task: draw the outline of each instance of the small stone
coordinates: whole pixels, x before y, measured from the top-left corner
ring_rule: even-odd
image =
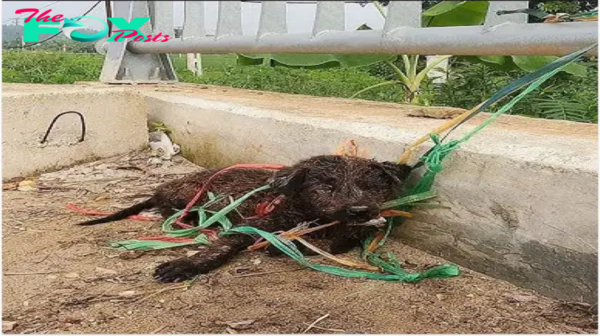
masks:
[[[510,294],[512,295],[507,295],[507,300],[508,302],[517,303],[521,303],[535,301],[536,297],[532,295],[524,294]]]
[[[68,273],[64,274],[64,277],[69,278],[78,278],[79,276],[79,274],[77,273],[71,272],[73,273]]]
[[[262,260],[261,262],[261,259],[254,259],[253,261],[252,259],[252,263],[255,265],[257,265],[261,264]]]
[[[441,301],[445,299],[445,295],[441,294],[436,294],[437,299]]]
[[[96,202],[110,199],[110,195],[102,195],[98,197],[93,200],[96,201]]]
[[[195,255],[201,251],[195,251],[191,250],[193,251],[187,251],[186,253],[187,257],[190,257]]]
[[[149,165],[160,165],[162,162],[163,161],[159,158],[154,157],[154,158],[149,159],[148,162]]]
[[[128,315],[132,315],[134,313],[131,311],[132,310],[128,311],[127,312]]]
[[[470,298],[474,298],[474,295],[472,294],[467,294],[466,297]]]
[[[165,303],[165,300],[164,299],[160,299],[159,302],[161,303]]]
[[[119,254],[118,256],[120,259],[127,260],[136,259],[140,257],[146,252],[138,250],[133,250],[131,251],[126,251]]]
[[[2,324],[2,331],[4,332],[11,331],[17,326],[17,322],[15,321],[4,321],[3,319]]]
[[[36,186],[36,182],[32,180],[27,180],[19,182],[17,189],[20,191],[33,191],[37,190]]]
[[[250,328],[250,325],[254,323],[256,321],[252,320],[244,320],[246,321],[234,322],[227,322],[228,327],[233,328],[231,329],[241,330]]]
[[[118,296],[125,297],[131,297],[135,296],[135,291],[131,290],[129,291],[125,291],[118,293]]]
[[[28,301],[24,301],[23,304],[24,307],[28,307],[30,304],[30,302]]]
[[[496,328],[492,328],[492,331],[495,333],[503,333],[502,329],[500,328],[494,327]]]
[[[118,272],[114,270],[104,268],[100,267],[96,267],[96,272],[101,274],[108,275],[116,275]]]

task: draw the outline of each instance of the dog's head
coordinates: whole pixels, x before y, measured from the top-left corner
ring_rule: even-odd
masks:
[[[381,203],[392,199],[397,196],[411,171],[411,166],[389,162],[379,162],[362,158],[333,155],[325,155],[310,158],[277,172],[271,184],[276,191],[284,195],[294,203],[301,207],[301,211],[314,214],[314,218],[325,220],[337,220],[347,223],[362,223],[379,217]]]

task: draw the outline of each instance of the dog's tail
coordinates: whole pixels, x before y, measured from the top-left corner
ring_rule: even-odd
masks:
[[[87,221],[76,224],[79,225],[86,226],[106,223],[119,220],[124,219],[130,216],[139,214],[143,210],[155,207],[153,197],[143,202],[139,203],[115,213],[102,218]]]

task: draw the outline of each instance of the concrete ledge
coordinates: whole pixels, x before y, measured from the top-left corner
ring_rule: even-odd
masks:
[[[148,140],[146,128],[147,120],[145,106],[136,94],[128,90],[116,88],[91,89],[75,86],[33,85],[3,84],[3,111],[2,116],[3,140],[3,180],[47,170],[53,170],[79,162],[126,153],[146,145]],[[64,115],[58,119],[51,132],[45,145],[39,143],[53,118],[60,113],[72,110],[84,114],[87,130],[84,142],[78,142],[81,131],[79,116],[72,114]]]
[[[396,234],[407,243],[444,257],[459,264],[560,299],[593,302],[597,301],[597,132],[596,125],[505,116],[463,146],[448,162],[436,185],[440,198],[453,209],[435,209],[423,211]],[[241,162],[263,162],[288,164],[308,156],[333,152],[338,145],[351,137],[379,159],[396,159],[406,144],[440,124],[441,120],[410,117],[406,115],[415,107],[398,105],[208,87],[203,89],[184,87],[145,89],[150,119],[164,122],[174,130],[174,135],[187,157],[204,166],[221,166]],[[462,129],[467,129],[481,121],[479,116]]]
[[[333,152],[345,140],[354,139],[377,159],[394,160],[402,153],[407,143],[435,128],[444,121],[407,116],[422,108],[392,104],[342,99],[323,98],[192,85],[112,87],[97,84],[63,86],[5,85],[3,95],[4,108],[3,119],[4,179],[71,164],[78,161],[128,152],[147,143],[146,112],[151,120],[162,121],[174,131],[174,140],[181,145],[185,156],[200,165],[213,167],[242,162],[260,162],[289,164],[309,156]],[[451,209],[433,209],[421,211],[395,234],[406,243],[470,268],[559,299],[590,302],[597,301],[598,170],[597,125],[504,116],[457,151],[447,163],[435,186],[440,197]],[[79,125],[75,116],[66,116],[58,122],[47,147],[39,147],[38,142],[54,115],[67,110],[76,110],[86,114],[88,130],[86,141],[77,144]],[[469,122],[461,131],[474,127],[484,116],[480,116]]]

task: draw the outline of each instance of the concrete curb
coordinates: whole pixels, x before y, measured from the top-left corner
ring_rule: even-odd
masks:
[[[3,125],[4,179],[94,158],[126,153],[147,143],[146,112],[150,120],[163,122],[174,131],[174,138],[187,158],[200,165],[210,167],[225,166],[241,162],[258,162],[288,164],[309,156],[333,152],[345,140],[354,139],[378,159],[394,160],[403,152],[406,144],[442,124],[441,120],[409,117],[416,107],[342,99],[312,97],[214,87],[185,85],[118,88],[113,87],[5,85]],[[452,209],[430,209],[421,211],[395,234],[406,243],[470,268],[559,299],[592,303],[597,301],[598,171],[597,125],[504,116],[465,145],[450,158],[436,184],[439,198]],[[61,146],[62,134],[70,139],[78,136],[78,124],[69,121],[57,126],[54,146],[39,148],[36,142],[56,113],[74,109],[87,113],[89,133],[87,140],[80,144]],[[462,129],[474,127],[483,118],[477,117]]]
[[[445,170],[439,177],[436,186],[440,199],[452,209],[421,210],[415,219],[408,222],[395,234],[408,244],[423,249],[466,267],[503,279],[552,297],[572,301],[597,302],[597,140],[595,126],[508,116],[475,137],[447,161]],[[352,138],[380,159],[395,159],[410,141],[432,129],[443,121],[398,117],[407,112],[395,106],[396,117],[385,112],[365,116],[360,103],[353,109],[346,107],[346,117],[325,111],[318,113],[319,103],[307,99],[292,111],[282,110],[275,101],[270,109],[264,109],[262,104],[249,100],[234,102],[229,98],[206,92],[202,94],[146,92],[150,119],[164,122],[175,130],[174,136],[188,158],[204,166],[223,166],[239,162],[262,162],[288,164],[308,156],[332,152],[343,141]],[[278,95],[280,100],[291,99],[302,100],[293,95]],[[369,103],[383,110],[390,107],[384,104]],[[403,125],[398,127],[397,118],[402,119]],[[571,128],[579,128],[581,132],[572,132]]]

